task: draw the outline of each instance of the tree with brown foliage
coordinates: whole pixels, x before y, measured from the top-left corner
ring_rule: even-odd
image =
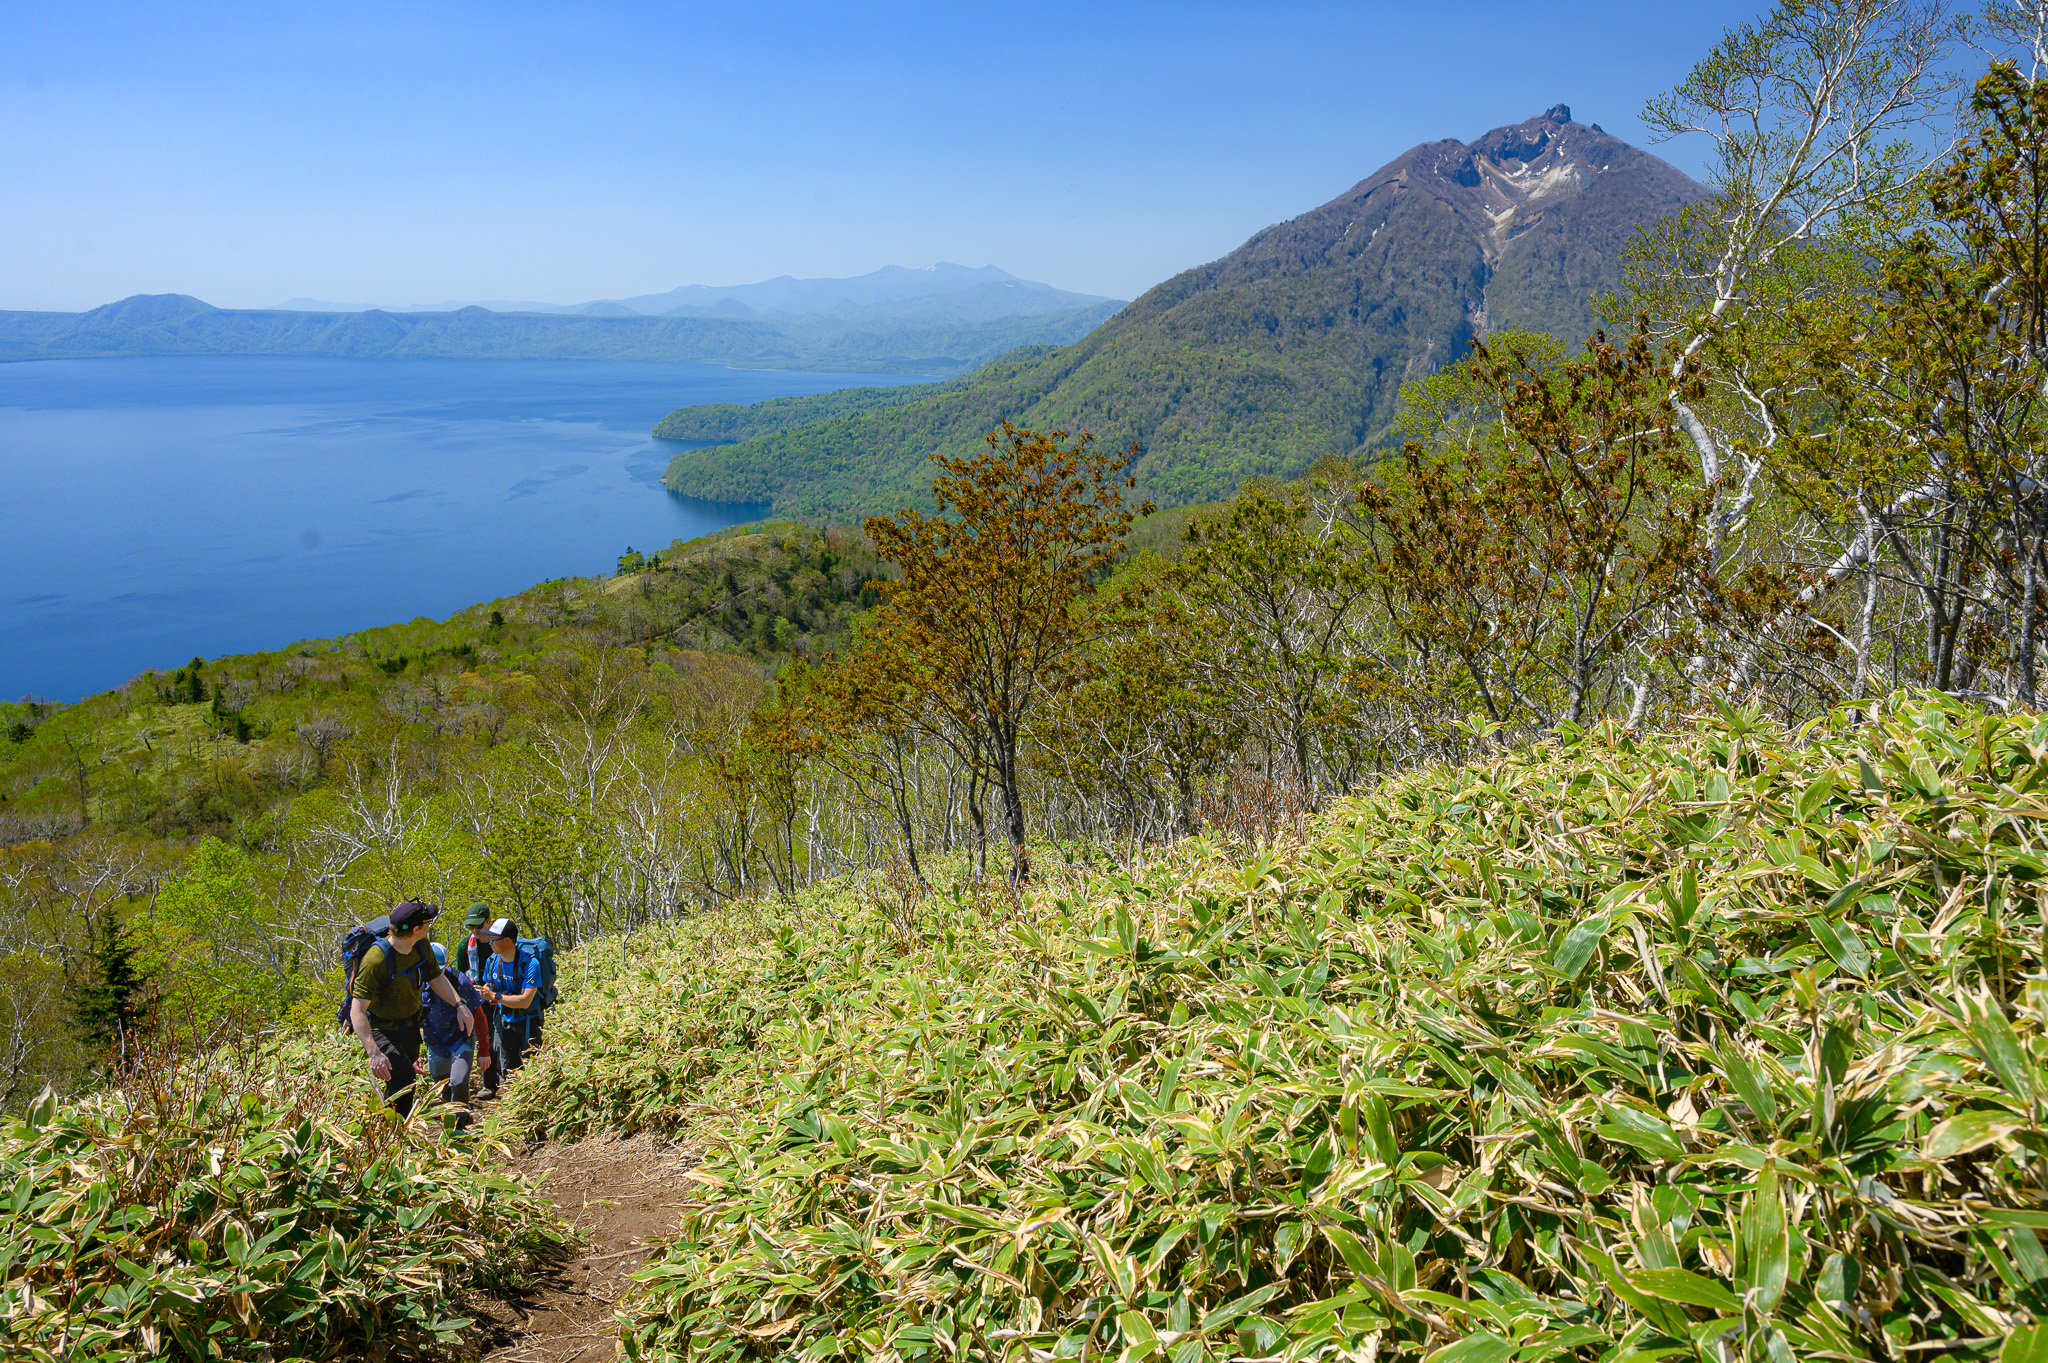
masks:
[[[1031,717],[1047,695],[1067,683],[1094,628],[1076,606],[1116,558],[1135,516],[1152,508],[1130,506],[1124,493],[1136,483],[1125,471],[1138,453],[1136,445],[1119,455],[1099,451],[1089,433],[1035,432],[1005,424],[987,437],[987,452],[970,457],[935,456],[937,517],[913,511],[866,520],[865,527],[880,554],[900,568],[858,649],[908,684],[898,694],[923,697],[945,714],[948,742],[999,791],[1011,854],[1009,881],[1022,884],[1030,875],[1019,754]]]

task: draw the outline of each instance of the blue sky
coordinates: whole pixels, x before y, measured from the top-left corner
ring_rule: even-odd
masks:
[[[1126,298],[1336,194],[1417,141],[1471,136],[1557,103],[1639,145],[1642,102],[1678,81],[1726,25],[1754,16],[1758,4],[1449,0],[1344,4],[964,4],[184,5],[0,0],[0,308],[80,309],[139,292],[187,292],[224,306],[264,306],[295,295],[392,304],[490,296],[566,302],[776,276],[857,274],[885,264],[988,263],[1065,287]],[[1661,149],[1696,174],[1700,148]]]

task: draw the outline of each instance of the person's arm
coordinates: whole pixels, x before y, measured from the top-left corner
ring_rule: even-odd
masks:
[[[486,1000],[502,1007],[521,1009],[535,997],[538,988],[537,984],[517,993],[506,993],[488,984],[483,985],[481,991]],[[486,968],[492,970],[494,978],[503,982],[509,965],[514,979],[518,977],[517,962],[509,963],[494,954],[491,959],[495,964],[487,964]]]
[[[501,995],[499,1000],[502,1005],[517,1011],[523,1010],[536,998],[538,991],[538,981],[518,993]],[[519,978],[520,966],[524,965],[526,971],[530,972],[535,968],[535,964],[522,958],[515,958],[513,979]]]
[[[390,1062],[377,1045],[372,1034],[368,1005],[364,999],[352,998],[350,1016],[352,1028],[365,1049],[373,1077],[381,1081],[389,1080],[391,1072]]]
[[[443,1001],[453,1007],[461,1030],[466,1035],[473,1034],[474,1023],[468,1008],[458,996],[449,979],[447,972],[435,976],[430,982],[430,986]]]

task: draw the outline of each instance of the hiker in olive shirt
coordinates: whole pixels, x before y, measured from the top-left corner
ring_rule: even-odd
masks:
[[[475,1023],[431,951],[431,926],[438,908],[410,900],[393,910],[387,935],[364,953],[352,979],[350,1016],[354,1032],[364,1046],[372,1075],[384,1083],[384,1097],[402,1117],[410,1115],[422,1033],[423,985],[453,1007],[462,1034],[473,1034]]]

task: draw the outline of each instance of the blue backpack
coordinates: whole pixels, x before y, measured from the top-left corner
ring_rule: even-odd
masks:
[[[344,971],[343,989],[337,1012],[337,1024],[345,1029],[351,1028],[351,999],[353,982],[358,966],[369,948],[379,943],[390,928],[389,916],[380,916],[367,923],[351,928],[340,940],[339,951]]]
[[[560,997],[557,985],[557,968],[550,941],[545,935],[533,938],[519,940],[518,948],[521,953],[530,953],[539,970],[538,978],[539,992],[536,998],[537,1010],[545,1011]]]
[[[420,985],[424,1037],[430,1047],[440,1050],[452,1050],[466,1040],[456,1018],[454,1006],[444,1001],[434,990],[431,981]],[[431,948],[461,1005],[479,1010],[484,1006],[470,977],[461,969],[462,961],[450,963],[446,947],[439,943],[432,943]]]

